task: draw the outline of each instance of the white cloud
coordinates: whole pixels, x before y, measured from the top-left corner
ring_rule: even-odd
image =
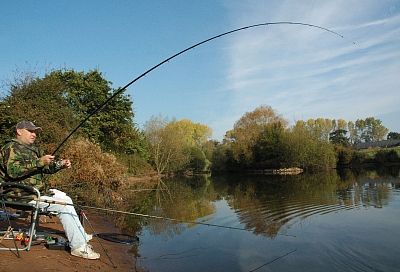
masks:
[[[239,2],[228,6],[235,25],[259,23],[267,19],[282,21],[290,20],[326,26],[344,35],[346,39],[341,39],[321,30],[298,26],[274,26],[241,33],[234,36],[227,47],[229,51],[231,64],[226,76],[226,84],[233,97],[230,106],[234,113],[230,113],[229,118],[221,116],[220,127],[233,127],[232,116],[236,116],[236,120],[245,112],[253,109],[262,104],[270,105],[288,118],[304,118],[321,117],[354,119],[396,112],[400,101],[398,86],[400,86],[400,13],[400,9],[393,9],[393,2],[365,1],[360,6],[360,1],[343,1],[279,1]]]

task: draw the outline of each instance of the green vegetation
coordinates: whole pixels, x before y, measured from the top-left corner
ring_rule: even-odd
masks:
[[[71,170],[61,172],[56,175],[48,176],[50,185],[63,189],[78,200],[102,206],[114,205],[117,198],[124,189],[128,171],[127,167],[133,160],[141,162],[143,169],[149,169],[148,159],[148,151],[143,133],[135,126],[131,100],[128,96],[120,95],[101,111],[86,122],[83,126],[63,147],[59,156],[63,158],[70,158],[73,163]],[[37,141],[47,153],[51,153],[73,129],[76,125],[114,92],[101,73],[97,71],[91,71],[87,73],[77,72],[71,70],[63,71],[59,70],[50,73],[41,78],[30,75],[24,76],[9,84],[9,90],[2,92],[8,94],[0,100],[0,137],[1,145],[8,139],[14,137],[15,124],[22,120],[31,120],[44,129]],[[130,159],[117,161],[117,157],[130,156]]]
[[[270,106],[260,106],[253,111],[243,115],[240,120],[235,123],[233,130],[227,132],[226,136],[222,144],[217,146],[212,162],[214,171],[222,170],[235,171],[235,170],[279,168],[290,167],[298,167],[312,171],[333,168],[336,162],[334,146],[328,142],[329,130],[317,129],[311,129],[311,119],[308,123],[304,122],[299,122],[292,128],[287,127],[287,121],[280,117]],[[329,120],[329,124],[333,123]]]
[[[183,171],[188,170],[196,172],[200,172],[207,171],[210,164],[206,157],[202,147],[211,135],[211,129],[204,125],[185,119],[178,121],[168,121],[164,118],[160,117],[152,117],[145,125],[145,134],[149,143],[150,157],[150,161],[157,171],[158,174]]]
[[[357,156],[361,157],[362,162],[367,163],[372,163],[385,164],[396,163],[400,162],[400,146],[396,147],[390,148],[377,148],[361,150],[356,153],[356,157]]]
[[[244,172],[250,170],[297,167],[310,171],[326,170],[339,166],[355,166],[370,162],[384,164],[399,162],[400,148],[357,151],[351,146],[361,142],[375,142],[383,139],[388,132],[380,120],[372,117],[350,121],[321,118],[298,121],[292,126],[270,106],[261,106],[250,112],[245,113],[226,134],[222,142],[211,140],[211,129],[205,125],[187,120],[168,120],[160,116],[151,118],[142,130],[137,127],[134,120],[133,102],[129,96],[120,94],[85,123],[62,148],[60,156],[71,158],[73,162],[73,170],[63,172],[51,178],[50,182],[71,192],[81,200],[109,205],[117,203],[120,195],[131,186],[132,176],[160,176],[180,173],[189,174],[213,171],[231,171]],[[21,76],[8,85],[9,89],[2,92],[8,94],[0,99],[0,144],[14,136],[14,125],[22,119],[32,120],[44,129],[39,138],[39,144],[50,154],[76,126],[116,91],[99,71],[79,72],[72,70],[55,70],[41,78],[30,75]],[[398,139],[400,134],[391,131],[386,138],[393,140]]]

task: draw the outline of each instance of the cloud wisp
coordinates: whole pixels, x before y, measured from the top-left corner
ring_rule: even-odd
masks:
[[[335,5],[315,1],[312,11],[302,17],[293,12],[297,9],[301,11],[304,7],[289,7],[294,1],[284,1],[273,5],[265,4],[245,10],[246,16],[235,16],[238,25],[248,18],[261,18],[263,14],[273,14],[272,18],[282,22],[286,18],[324,26],[329,23],[332,29],[344,35],[345,39],[331,37],[322,31],[293,26],[273,26],[266,29],[243,33],[232,38],[228,46],[230,61],[230,67],[226,75],[225,83],[233,98],[228,108],[234,109],[229,115],[236,115],[236,120],[244,113],[253,109],[262,104],[270,105],[288,118],[314,118],[318,117],[341,118],[352,120],[398,111],[397,106],[400,101],[400,97],[398,93],[400,65],[400,17],[399,12],[388,17],[386,13],[378,14],[371,12],[376,8],[376,2],[366,2],[362,8],[356,7],[358,1],[335,1]],[[358,17],[347,11],[353,8],[358,8]],[[221,127],[233,127],[227,124],[221,119]],[[231,11],[236,15],[241,13],[231,6]],[[385,11],[384,6],[378,9]],[[224,120],[232,120],[225,116]],[[243,8],[238,3],[237,8]]]

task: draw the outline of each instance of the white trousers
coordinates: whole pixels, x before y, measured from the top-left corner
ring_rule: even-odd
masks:
[[[39,202],[39,207],[42,209],[46,209],[47,211],[56,212],[58,217],[60,220],[63,227],[72,251],[73,250],[87,244],[87,240],[86,233],[80,221],[75,209],[73,205],[51,204],[46,203],[42,202]],[[52,196],[41,196],[41,200],[54,201],[61,202],[69,204],[73,204],[72,199],[63,192],[56,189],[50,189],[50,191],[55,194]],[[32,205],[36,202],[32,201]]]

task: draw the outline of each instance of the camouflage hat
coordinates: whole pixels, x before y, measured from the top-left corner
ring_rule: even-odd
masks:
[[[41,132],[42,130],[42,128],[41,127],[37,127],[33,122],[29,121],[22,121],[18,123],[17,122],[16,129],[25,129],[30,130],[37,131]]]

